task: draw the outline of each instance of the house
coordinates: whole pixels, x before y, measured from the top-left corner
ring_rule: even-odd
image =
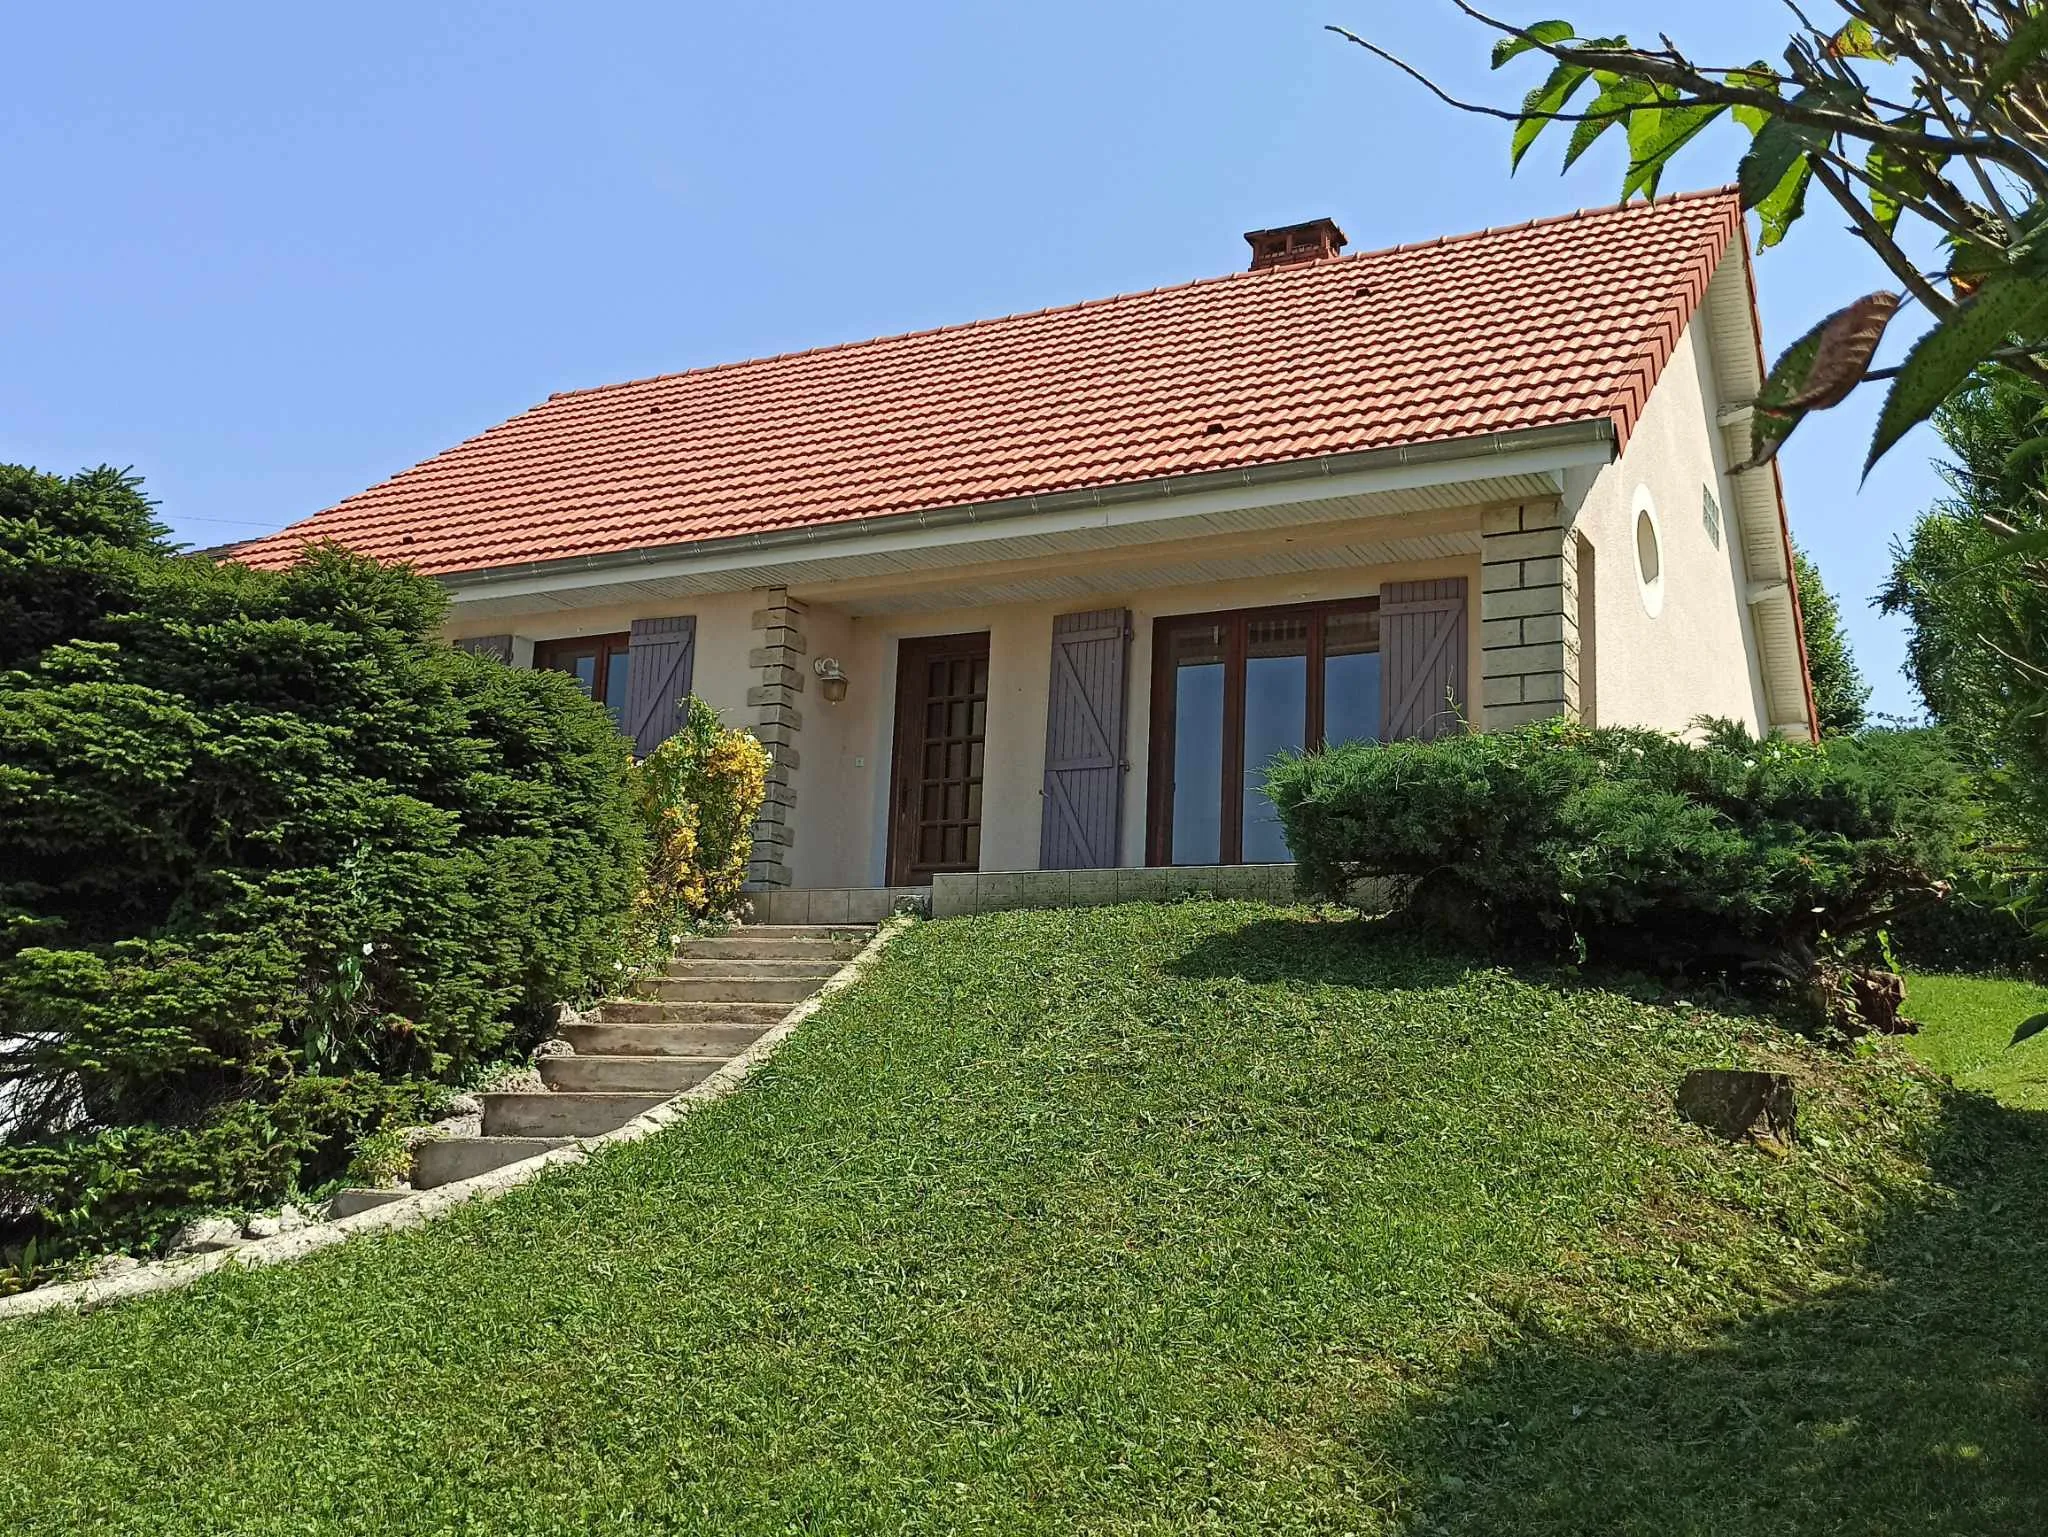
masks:
[[[763,891],[881,891],[969,873],[1256,864],[1288,857],[1257,781],[1273,753],[1329,739],[1417,736],[1555,717],[1680,729],[1708,713],[1805,740],[1815,727],[1776,469],[1741,471],[1762,363],[1743,215],[1732,190],[1610,208],[1355,256],[1330,220],[1253,233],[1247,270],[1090,303],[559,394],[339,505],[238,551],[252,565],[288,564],[314,538],[417,566],[451,591],[450,639],[512,663],[572,671],[645,750],[673,729],[678,696],[693,691],[769,744],[775,763],[751,877]]]

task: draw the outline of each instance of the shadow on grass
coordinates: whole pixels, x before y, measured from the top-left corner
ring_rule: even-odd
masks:
[[[1525,1340],[1465,1370],[1451,1387],[1366,1431],[1420,1502],[1407,1511],[1406,1532],[1535,1533],[2035,1533],[2048,1531],[2048,1117],[1959,1092],[1951,1097],[1932,1162],[1945,1191],[1876,1219],[1866,1284],[1764,1314],[1694,1348],[1659,1349],[1581,1341]]]
[[[2004,1108],[1986,1096],[1951,1091],[1927,1155],[1936,1184],[1921,1199],[1869,1214],[1863,1283],[1758,1314],[1704,1341],[1660,1348],[1639,1338],[1525,1335],[1464,1367],[1449,1385],[1354,1426],[1354,1452],[1408,1490],[1396,1529],[1407,1533],[1542,1534],[2048,1533],[2048,1114]],[[1200,940],[1169,968],[1180,975],[1386,989],[1450,986],[1476,969],[1471,955],[1394,924],[1270,918]],[[1629,987],[1627,978],[1580,977],[1504,954],[1487,961],[1552,986]]]

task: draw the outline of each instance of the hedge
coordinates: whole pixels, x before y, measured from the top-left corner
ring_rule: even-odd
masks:
[[[1582,728],[1562,722],[1421,743],[1355,744],[1276,762],[1267,781],[1308,894],[1339,901],[1369,880],[1420,920],[1480,943],[1530,945],[1587,958],[1808,979],[1821,959],[1939,896],[1966,818],[1952,762],[1882,732],[1813,746],[1756,738],[1726,722],[1706,722],[1697,741],[1647,730]]]
[[[91,1245],[147,1249],[196,1209],[263,1203],[338,1171],[358,1135],[544,1029],[552,1003],[593,993],[618,974],[643,843],[628,788],[628,748],[605,713],[562,674],[512,670],[438,642],[445,597],[428,579],[328,549],[279,574],[173,553],[134,480],[104,469],[64,480],[11,467],[0,471],[0,853],[0,1238],[40,1235],[44,1254]]]

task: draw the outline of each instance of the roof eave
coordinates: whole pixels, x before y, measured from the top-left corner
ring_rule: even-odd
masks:
[[[1499,476],[1511,464],[1520,472],[1611,462],[1617,452],[1615,422],[1601,415],[1562,424],[1088,488],[1036,496],[848,518],[781,529],[542,561],[442,573],[437,578],[460,598],[479,589],[522,583],[575,585],[577,576],[601,577],[657,565],[685,567],[744,557],[752,561],[823,553],[834,545],[937,534],[950,529],[1016,524],[1022,520],[1125,513],[1140,521],[1165,520],[1232,498],[1252,502],[1309,500],[1365,483],[1388,489]]]

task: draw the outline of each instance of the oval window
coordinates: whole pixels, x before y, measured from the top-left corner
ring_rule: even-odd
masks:
[[[1661,613],[1663,594],[1661,535],[1654,507],[1646,488],[1639,489],[1635,502],[1634,533],[1640,593],[1646,612],[1655,617]]]

